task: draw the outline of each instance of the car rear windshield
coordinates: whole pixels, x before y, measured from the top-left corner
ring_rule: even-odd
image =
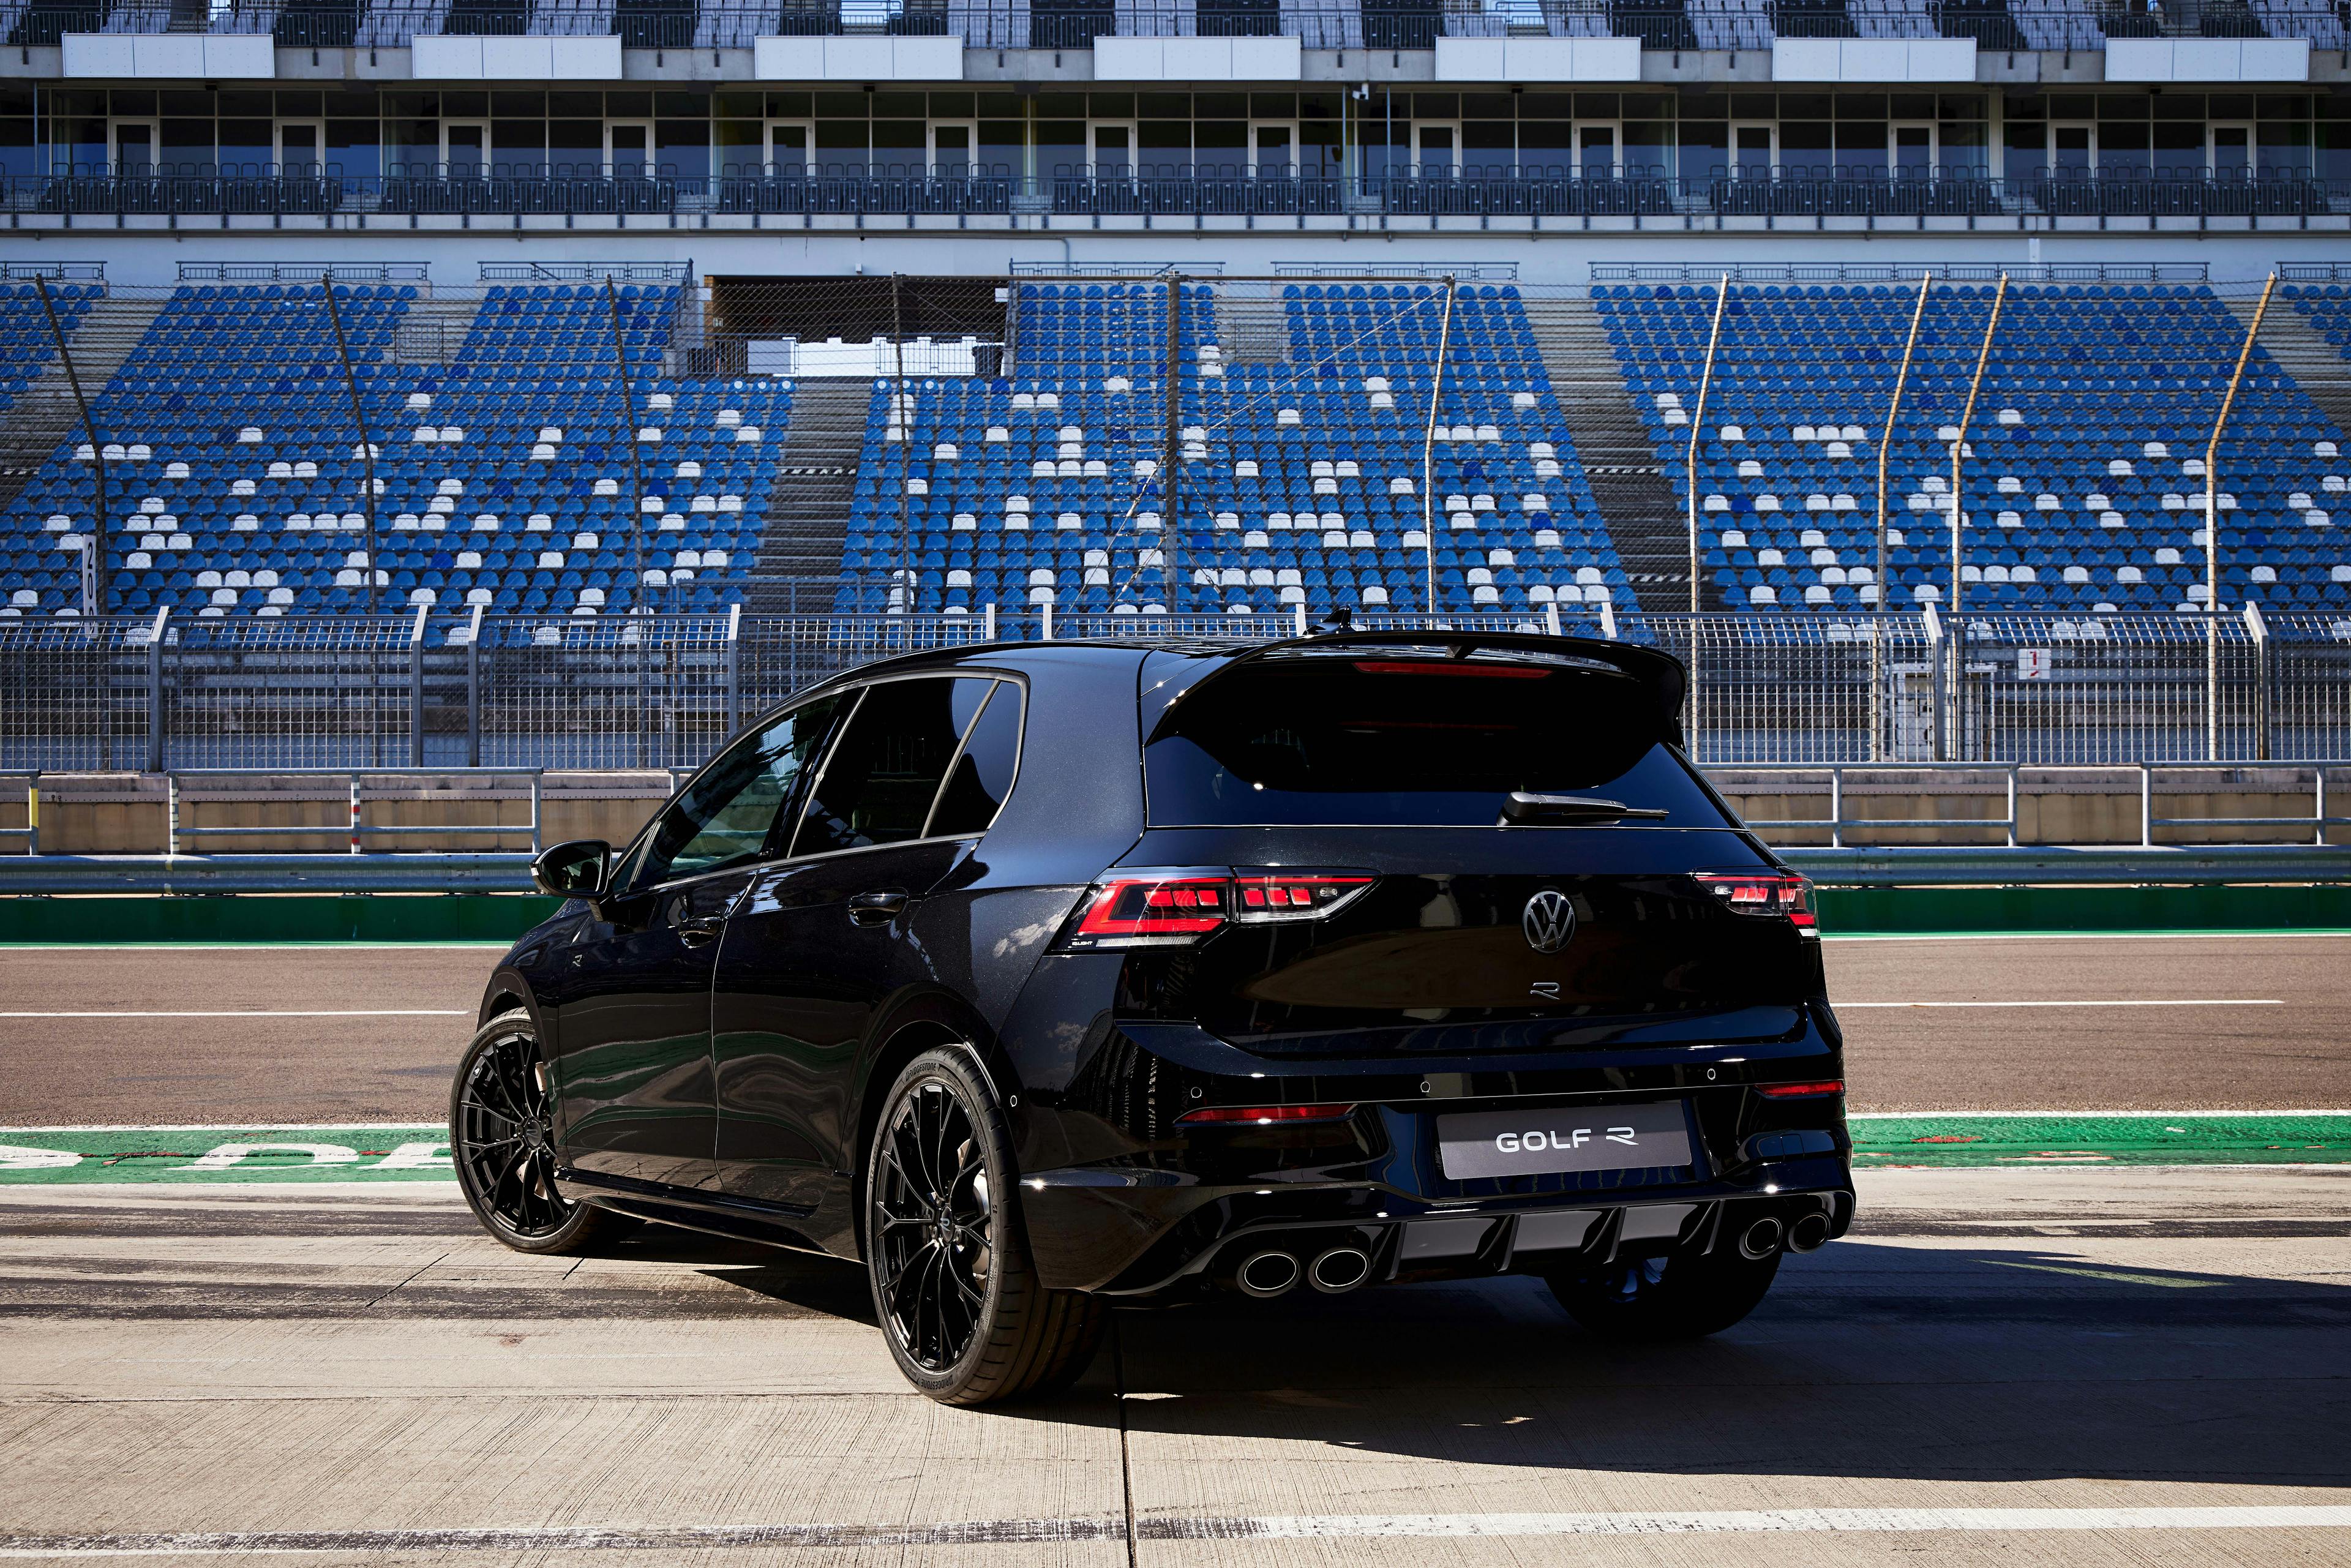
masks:
[[[1589,667],[1366,657],[1264,662],[1212,677],[1176,706],[1145,748],[1149,816],[1153,826],[1343,824],[1494,826],[1510,792],[1596,797],[1640,810],[1663,810],[1663,819],[1625,818],[1623,826],[1724,826],[1725,816],[1673,749],[1648,690],[1626,674]]]

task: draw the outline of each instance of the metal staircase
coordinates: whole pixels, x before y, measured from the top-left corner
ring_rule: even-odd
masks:
[[[794,387],[780,464],[775,473],[745,608],[756,614],[830,613],[841,569],[854,480],[864,441],[872,382],[861,378],[799,380]]]
[[[2263,320],[2258,342],[2271,359],[2315,402],[2340,433],[2351,434],[2351,362],[2319,333],[2290,299],[2273,298]],[[2252,298],[2231,298],[2225,301],[2242,324],[2250,328],[2257,302]]]
[[[1569,434],[1641,610],[1657,612],[1687,611],[1689,601],[1687,534],[1683,504],[1665,477],[1657,454],[1635,412],[1604,327],[1586,298],[1530,304],[1528,313]],[[1718,593],[1706,590],[1706,608],[1719,608]]]
[[[80,413],[61,356],[53,348],[39,377],[0,413],[0,507],[14,502],[61,443],[84,441]],[[66,348],[101,432],[114,440],[138,440],[139,433],[110,428],[103,399],[110,382],[143,339],[166,301],[159,298],[130,299],[110,298],[100,299],[68,334]]]

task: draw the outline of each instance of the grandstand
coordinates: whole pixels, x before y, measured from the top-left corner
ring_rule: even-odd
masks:
[[[16,82],[0,95],[0,619],[308,622],[378,612],[576,627],[621,616],[802,615],[990,623],[1014,635],[1137,618],[1475,615],[1609,627],[1693,609],[1764,622],[1947,612],[2065,618],[2351,612],[2345,422],[2351,419],[2351,78],[2339,10],[2280,0],[1566,0],[1072,3],[1069,0],[699,0],[614,5],[370,0],[189,9],[37,0],[5,8]],[[2010,281],[1981,386],[1974,364],[2001,275]],[[2210,553],[2203,468],[2225,402]],[[1904,359],[1919,277],[1930,279],[1915,355]],[[2284,280],[2246,349],[2263,279]]]

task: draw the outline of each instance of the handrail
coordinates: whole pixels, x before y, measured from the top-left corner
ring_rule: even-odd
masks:
[[[1542,165],[1496,173],[1395,172],[1347,178],[1306,171],[1270,175],[1245,169],[1108,174],[1079,168],[1029,177],[989,168],[787,167],[707,174],[549,165],[478,172],[431,169],[385,173],[70,170],[0,178],[0,212],[61,215],[296,216],[743,214],[753,218],[882,215],[1176,215],[1430,217],[1862,217],[1865,218],[2129,216],[2302,218],[2351,213],[2351,182],[2283,171],[2243,179],[2195,175],[1992,176],[1962,171],[1914,179],[1854,172],[1687,174]],[[2053,264],[2009,269],[2016,283],[2204,282],[2206,264]],[[1865,267],[1734,267],[1733,282],[1858,280]],[[1694,275],[1668,264],[1596,264],[1596,283],[1695,281]],[[1997,267],[1884,266],[1883,281],[1912,282],[1924,272],[1952,281],[1992,282]]]

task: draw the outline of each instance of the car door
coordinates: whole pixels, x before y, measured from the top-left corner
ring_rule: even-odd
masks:
[[[737,741],[689,782],[632,847],[606,896],[558,961],[539,1000],[551,1019],[566,1165],[583,1173],[693,1188],[714,1188],[715,1100],[710,1068],[710,983],[726,919],[776,845],[778,830],[800,795],[800,771],[827,735],[841,704],[830,697],[791,711]]]
[[[991,821],[1017,768],[1023,692],[1017,682],[988,677],[930,676],[880,682],[866,689],[801,808],[790,861],[761,871],[726,931],[713,995],[720,1180],[729,1194],[813,1213],[844,1194],[855,1064],[884,1000],[935,978],[939,964],[961,965],[959,954],[928,952],[912,935],[920,905]]]

